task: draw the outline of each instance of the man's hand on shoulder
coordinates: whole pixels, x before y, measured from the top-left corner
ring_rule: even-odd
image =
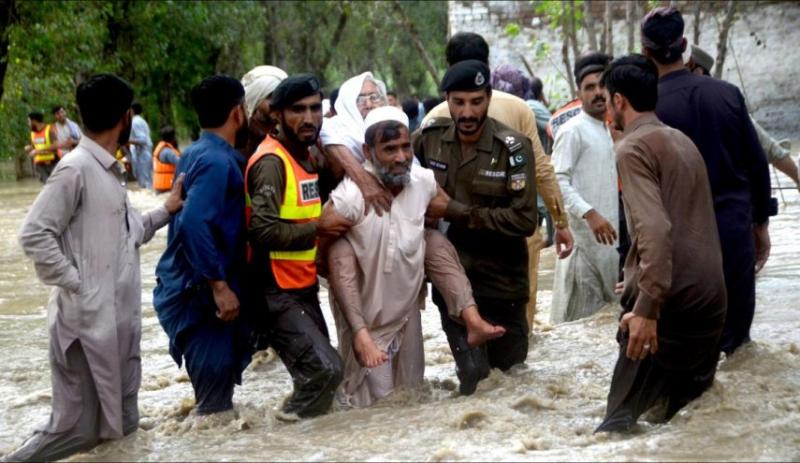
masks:
[[[352,179],[361,192],[365,202],[364,215],[368,214],[372,207],[378,216],[382,216],[383,212],[390,211],[393,198],[391,192],[382,185],[375,176],[369,174],[364,171],[364,174]]]
[[[165,202],[164,206],[168,212],[172,215],[181,209],[183,205],[183,187],[182,187],[185,176],[182,172],[175,180],[168,197]]]

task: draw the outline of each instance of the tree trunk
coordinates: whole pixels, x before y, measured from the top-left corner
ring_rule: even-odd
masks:
[[[577,59],[580,53],[577,43],[577,36],[574,3],[567,0],[562,0],[562,28],[565,32],[568,39],[569,39],[569,43],[572,49],[573,59]]]
[[[635,5],[635,1],[627,0],[625,3],[626,25],[627,39],[627,47],[628,53],[633,53],[635,45],[634,38]]]
[[[576,92],[574,79],[573,75],[572,68],[569,58],[569,51],[568,38],[566,33],[564,33],[562,28],[563,41],[562,44],[562,61],[564,65],[566,73],[567,81],[569,88],[571,97],[573,100],[576,96]]]
[[[266,0],[262,0],[261,4],[266,20],[266,26],[264,29],[264,39],[263,60],[264,64],[274,64],[276,61],[275,41],[271,34],[275,26],[276,22],[274,12],[273,3]]]
[[[613,23],[611,3],[609,0],[605,0],[604,23],[604,32],[605,44],[604,48],[606,53],[613,56],[614,51],[613,38],[613,32],[612,25]]]
[[[171,99],[172,93],[171,88],[172,84],[171,79],[171,74],[167,72],[161,75],[158,95],[159,117],[159,125],[157,126],[157,130],[167,125],[175,126],[172,116],[172,103]]]
[[[693,43],[699,45],[701,30],[700,26],[701,20],[702,2],[698,1],[694,1],[695,5],[693,31]]]
[[[412,42],[419,53],[434,83],[438,85],[440,82],[437,70],[425,48],[414,25],[405,13],[399,0],[395,0],[392,2],[394,11],[398,16],[402,25],[411,38]]]
[[[328,66],[341,39],[348,20],[348,15],[347,10],[343,8],[339,17],[336,28],[323,57],[318,66],[319,73],[324,75],[325,71]]]
[[[736,5],[734,0],[729,0],[726,9],[724,18],[720,29],[717,47],[717,54],[715,66],[713,74],[714,78],[721,78],[722,76],[724,64],[727,52],[727,44],[729,33],[735,19],[735,15]]]
[[[1,100],[4,92],[4,81],[8,66],[9,35],[11,26],[18,21],[18,14],[16,6],[16,0],[9,0],[4,2],[0,9],[0,98]]]
[[[591,2],[586,0],[583,3],[583,24],[586,31],[587,38],[589,49],[592,51],[598,51],[598,44],[594,18],[591,12]]]

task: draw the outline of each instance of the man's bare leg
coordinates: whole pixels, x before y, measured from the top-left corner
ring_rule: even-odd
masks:
[[[476,347],[481,345],[492,339],[500,337],[504,335],[506,331],[504,327],[492,325],[481,317],[476,306],[472,305],[461,312],[461,317],[467,329],[467,342],[472,347]]]
[[[441,294],[447,306],[450,317],[463,322],[467,329],[468,335],[468,344],[473,347],[478,346],[489,340],[502,336],[505,332],[504,328],[492,325],[484,320],[480,315],[473,297],[471,285],[459,260],[456,250],[446,237],[439,231],[426,228],[425,235],[426,245],[425,270],[428,277]]]

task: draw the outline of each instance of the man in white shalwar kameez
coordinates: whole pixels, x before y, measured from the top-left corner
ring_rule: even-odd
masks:
[[[617,176],[612,138],[605,122],[606,104],[604,93],[599,84],[599,79],[608,62],[608,56],[599,54],[589,54],[578,60],[575,66],[575,77],[579,90],[578,95],[582,103],[582,112],[561,127],[555,138],[552,160],[569,216],[575,241],[574,251],[567,259],[557,260],[554,279],[551,323],[570,321],[592,315],[606,304],[615,300],[614,289],[618,276],[619,255],[614,245],[617,235],[613,225],[618,223],[618,195]]]
[[[118,77],[106,74],[92,77],[77,88],[77,101],[84,124],[84,135],[75,149],[59,163],[28,213],[19,235],[20,245],[31,260],[42,283],[54,286],[47,306],[50,341],[49,349],[52,387],[52,410],[49,421],[17,450],[4,458],[10,461],[52,461],[86,450],[107,439],[117,439],[138,429],[138,393],[141,377],[140,339],[141,335],[141,288],[139,250],[181,205],[179,180],[164,205],[142,216],[129,203],[123,169],[113,155],[119,145],[126,143],[131,131],[133,90]]]

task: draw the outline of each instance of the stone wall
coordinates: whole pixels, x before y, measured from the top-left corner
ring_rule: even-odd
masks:
[[[728,50],[722,77],[743,89],[753,114],[774,136],[796,138],[800,133],[800,86],[795,79],[800,73],[800,2],[741,2],[738,6],[737,18],[730,32],[732,46]],[[560,35],[537,16],[530,1],[471,1],[449,0],[449,30],[451,34],[464,31],[477,32],[485,37],[491,48],[490,57],[492,68],[503,63],[511,63],[524,70],[523,55],[534,71],[545,83],[545,91],[553,106],[570,98],[564,75],[565,70],[562,60]],[[715,57],[718,35],[718,28],[713,13],[704,11],[701,21],[700,46]],[[617,56],[627,52],[627,38],[624,20],[619,19],[614,22],[614,51]],[[693,14],[684,11],[687,38],[691,41]],[[513,38],[506,33],[506,25],[516,22],[520,27],[520,33]],[[584,31],[580,29],[578,37],[581,51],[587,50]],[[603,20],[597,15],[596,26],[599,40]],[[638,50],[638,26],[636,32],[636,50]],[[618,4],[616,17],[621,17]]]

